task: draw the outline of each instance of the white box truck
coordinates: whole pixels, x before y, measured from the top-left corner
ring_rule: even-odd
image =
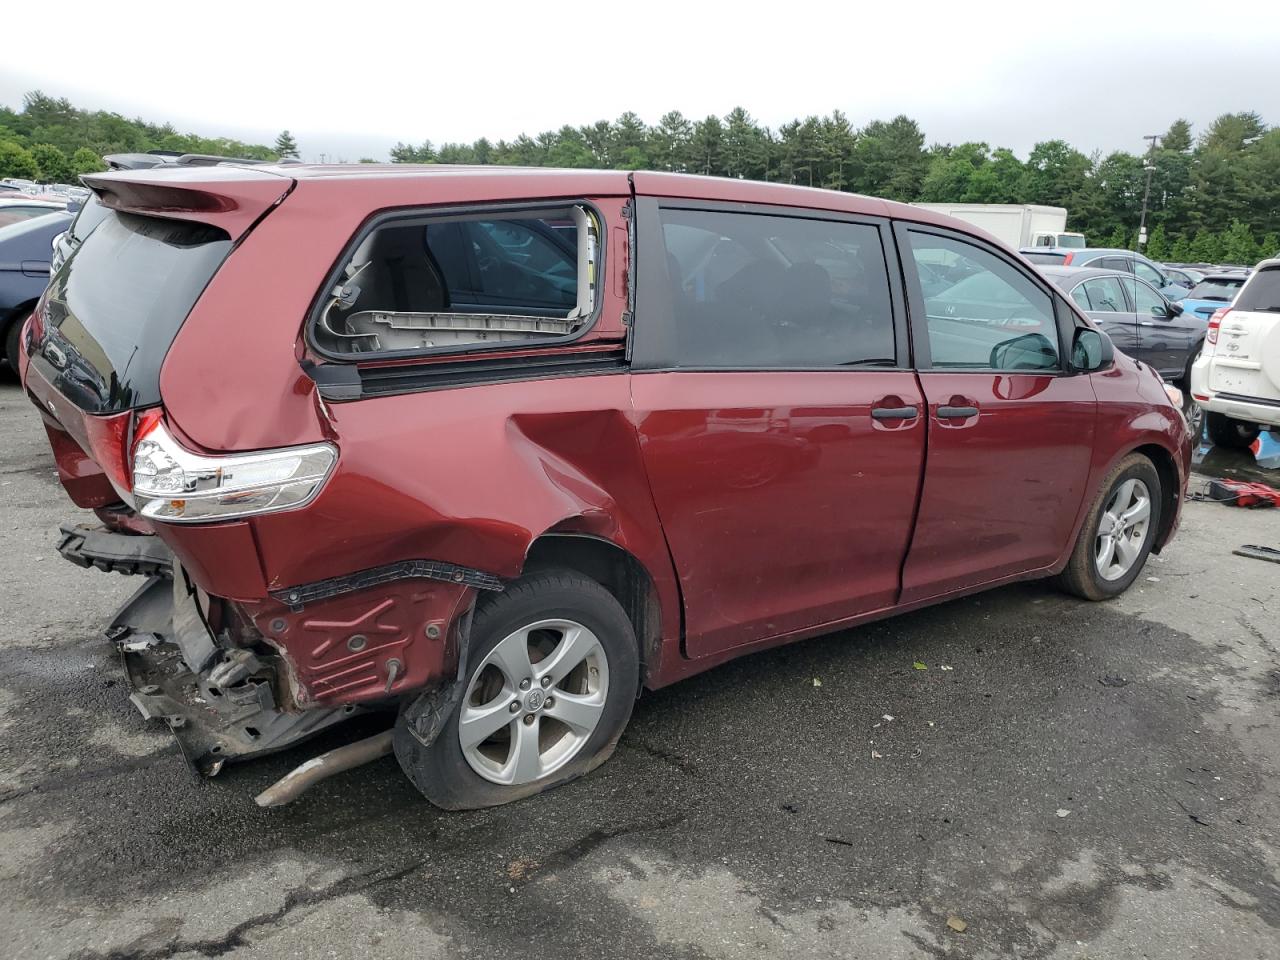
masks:
[[[1086,244],[1083,234],[1066,231],[1067,213],[1066,208],[1027,204],[915,203],[918,207],[954,217],[981,228],[998,238],[1016,250],[1029,247],[1059,247],[1075,249],[1085,248]]]

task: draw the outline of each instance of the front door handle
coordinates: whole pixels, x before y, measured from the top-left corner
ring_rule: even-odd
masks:
[[[962,406],[942,405],[937,407],[936,414],[939,419],[966,418],[977,416],[980,412],[976,406]]]
[[[916,406],[906,405],[908,406],[873,408],[871,412],[872,417],[877,420],[901,420],[912,419],[918,416],[918,411]]]

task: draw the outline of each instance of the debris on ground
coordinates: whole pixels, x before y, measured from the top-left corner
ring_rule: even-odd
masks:
[[[1105,675],[1099,679],[1099,683],[1108,687],[1123,687],[1130,684],[1131,680],[1122,676],[1116,675]]]
[[[1232,551],[1234,555],[1273,562],[1280,563],[1280,550],[1272,547],[1246,544]]]
[[[968,924],[962,919],[956,916],[952,915],[947,918],[946,924],[949,928],[957,933],[963,933],[967,928]]]
[[[939,669],[943,671],[952,671],[953,667],[951,665],[947,665],[943,664],[945,665],[940,665]]]
[[[822,687],[822,682],[820,678],[814,677],[812,680],[812,685],[815,687]]]
[[[871,752],[871,759],[880,759],[884,756],[876,750],[872,749]]]
[[[913,662],[913,668],[916,670],[927,670],[928,668],[926,664],[918,660]]]
[[[1059,818],[1064,818],[1070,815],[1072,811],[1068,809],[1062,808],[1058,808],[1055,815]]]

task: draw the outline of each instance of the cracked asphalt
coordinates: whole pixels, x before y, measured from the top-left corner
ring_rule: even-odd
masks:
[[[1189,503],[1181,535],[1124,598],[1107,604],[1083,604],[1036,583],[1013,587],[739,661],[640,700],[616,757],[584,781],[495,811],[442,813],[421,800],[390,758],[323,783],[292,806],[263,812],[251,797],[304,758],[369,730],[345,729],[285,755],[227,769],[207,782],[190,775],[164,730],[144,722],[127,702],[120,669],[99,630],[136,585],[128,578],[75,568],[56,557],[56,525],[76,513],[60,490],[38,419],[10,377],[0,382],[0,582],[0,954],[12,958],[387,957],[936,958],[1280,958],[1280,567],[1230,554],[1242,542],[1280,545],[1280,514]]]

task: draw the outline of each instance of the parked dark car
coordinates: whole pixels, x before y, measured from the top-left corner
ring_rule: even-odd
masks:
[[[1017,581],[1050,577],[1079,597],[1098,600],[1122,594],[1176,531],[1191,454],[1186,424],[1157,373],[1117,351],[1093,320],[1012,251],[965,223],[915,207],[837,192],[675,174],[400,166],[162,168],[85,177],[110,210],[58,272],[26,331],[23,383],[44,420],[67,494],[101,525],[68,528],[60,551],[77,563],[151,576],[110,627],[141,712],[167,721],[190,759],[206,772],[295,743],[358,712],[383,711],[392,730],[351,747],[340,763],[309,765],[290,784],[389,748],[425,796],[448,809],[504,804],[587,773],[613,753],[637,695],[751,652]]]
[[[72,221],[72,215],[62,210],[0,227],[0,342],[3,346],[5,359],[11,368],[16,369],[19,331],[22,324],[30,314],[49,281],[52,241]]]
[[[1118,349],[1156,369],[1164,378],[1185,388],[1189,381],[1190,368],[1203,343],[1209,319],[1195,315],[1162,294],[1150,284],[1128,273],[1088,267],[1042,267],[1041,272],[1060,288],[1106,332]]]

